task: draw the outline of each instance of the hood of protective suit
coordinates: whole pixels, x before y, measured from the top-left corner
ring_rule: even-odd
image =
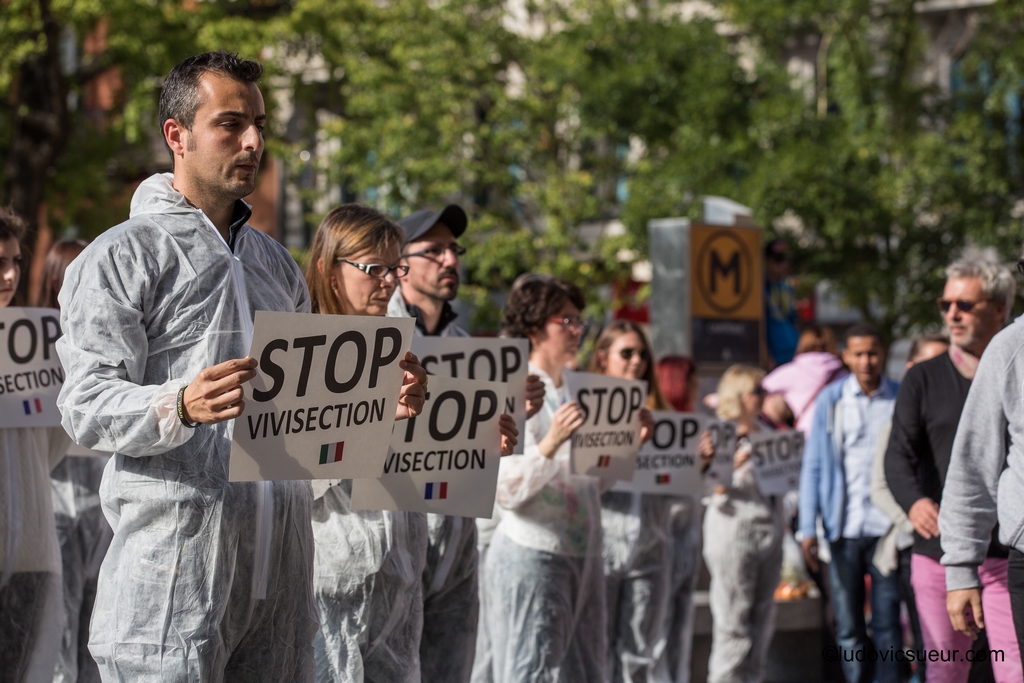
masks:
[[[154,174],[142,182],[133,195],[130,206],[130,217],[134,218],[140,216],[150,214],[175,214],[193,213],[197,211],[196,207],[189,203],[185,196],[173,187],[173,173]],[[245,205],[251,209],[250,204]]]
[[[182,679],[185,666],[219,679],[229,654],[236,679],[258,681],[311,680],[313,634],[316,626],[310,571],[312,563],[311,494],[308,482],[227,483],[233,420],[187,428],[175,412],[178,392],[207,368],[248,354],[255,311],[309,312],[309,299],[302,273],[285,248],[271,237],[247,227],[237,231],[232,250],[209,219],[172,187],[170,174],[149,177],[135,192],[129,220],[104,232],[68,267],[60,296],[62,331],[56,347],[67,375],[58,400],[64,428],[80,446],[116,454],[101,483],[100,498],[116,536],[104,561],[90,631],[90,651],[107,680],[135,680]]]

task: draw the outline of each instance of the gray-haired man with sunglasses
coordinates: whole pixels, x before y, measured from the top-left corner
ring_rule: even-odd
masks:
[[[929,379],[925,371],[952,364],[956,372],[946,371],[953,379],[922,394],[922,401],[963,403],[958,418],[954,436],[949,425],[928,424],[926,435],[949,452],[948,457],[936,448],[930,464],[924,447],[912,449],[918,461],[914,478],[901,484],[919,486],[918,500],[894,487],[899,470],[890,473],[887,453],[887,477],[897,501],[904,506],[916,530],[911,572],[923,632],[931,600],[935,632],[942,640],[933,646],[925,632],[926,648],[964,648],[985,627],[991,648],[1004,651],[1005,658],[991,661],[996,680],[1022,680],[1019,638],[1024,634],[1024,565],[1019,531],[1024,520],[1024,466],[1020,444],[1024,441],[1024,406],[1022,402],[1024,333],[1020,321],[1000,331],[1008,318],[1015,296],[1015,282],[1007,268],[984,260],[955,262],[947,271],[948,281],[940,304],[953,343],[947,361],[937,358],[914,367],[909,374],[921,367],[921,379]],[[941,589],[932,597],[928,588],[937,583]],[[944,606],[949,623],[942,620]],[[941,591],[943,577],[948,592]],[[895,421],[892,439],[897,437]]]
[[[890,437],[884,463],[887,482],[897,503],[903,508],[915,530],[910,565],[910,579],[921,627],[924,650],[970,650],[969,637],[955,629],[947,612],[946,571],[940,562],[948,539],[939,533],[940,502],[947,482],[953,487],[951,460],[958,427],[982,354],[1007,320],[1016,287],[1008,268],[983,260],[961,260],[949,266],[943,294],[937,302],[951,340],[948,352],[914,365],[905,375],[897,399]],[[984,546],[980,560],[980,586],[984,589],[986,613],[991,606],[993,616],[1001,612],[1005,615],[1001,635],[989,631],[994,647],[1015,647],[1006,594],[1006,549],[999,544],[992,528],[984,536],[974,538]],[[971,664],[967,660],[927,665],[930,680],[933,667],[942,667],[942,676],[952,680],[967,680]],[[1004,672],[996,680],[1007,680]],[[1015,677],[1020,680],[1019,662]]]

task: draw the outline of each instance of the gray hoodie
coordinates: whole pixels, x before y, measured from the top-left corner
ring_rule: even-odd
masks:
[[[940,505],[939,524],[943,552],[942,563],[946,568],[947,591],[979,587],[978,568],[986,559],[993,528],[999,523],[999,542],[1024,552],[1024,386],[1024,318],[1020,318],[996,335],[983,354],[959,421]]]

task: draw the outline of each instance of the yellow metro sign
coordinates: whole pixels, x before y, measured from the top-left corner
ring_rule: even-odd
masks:
[[[763,314],[763,287],[761,265],[761,232],[759,228],[750,228],[692,225],[690,230],[691,280],[691,312],[694,317],[714,319],[749,320],[760,319]]]

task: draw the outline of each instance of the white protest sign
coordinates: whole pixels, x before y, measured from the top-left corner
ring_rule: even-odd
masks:
[[[259,361],[256,377],[246,386],[245,409],[235,421],[229,473],[230,481],[325,479],[381,476],[404,373],[399,365],[410,345],[414,320],[409,318],[321,315],[257,311],[250,355]]]
[[[751,459],[759,488],[764,496],[782,495],[799,489],[799,483],[805,439],[803,432],[799,430],[785,430],[781,431],[763,431],[749,435],[752,447]]]
[[[619,481],[613,486],[613,490],[640,493],[700,497],[702,486],[701,459],[697,448],[701,437],[711,419],[701,415],[668,411],[652,411],[655,427],[652,438],[642,445],[636,459],[636,468],[631,482]]]
[[[0,309],[0,428],[15,427],[59,426],[62,418],[56,407],[56,400],[65,378],[65,374],[54,347],[55,343],[60,336],[59,313],[56,309],[7,307]]]
[[[710,491],[717,485],[731,486],[736,448],[736,424],[730,421],[710,420],[706,427],[709,432],[715,453],[708,470],[705,474],[705,488]]]
[[[571,471],[575,474],[586,474],[603,478],[631,481],[640,447],[640,412],[645,406],[647,383],[643,381],[619,379],[600,374],[565,371],[563,375],[572,399],[576,401],[584,417],[584,423],[571,436]]]
[[[433,377],[428,382],[428,396],[422,413],[415,418],[395,423],[383,476],[377,479],[354,479],[352,489],[352,508],[358,510],[399,510],[487,518],[492,515],[501,453],[500,416],[503,411],[506,387],[504,383]]]
[[[431,375],[464,379],[504,382],[508,384],[503,411],[515,418],[520,437],[513,453],[524,454],[526,413],[526,379],[528,375],[529,341],[525,339],[453,337],[414,337],[411,350],[420,360],[426,372]]]

